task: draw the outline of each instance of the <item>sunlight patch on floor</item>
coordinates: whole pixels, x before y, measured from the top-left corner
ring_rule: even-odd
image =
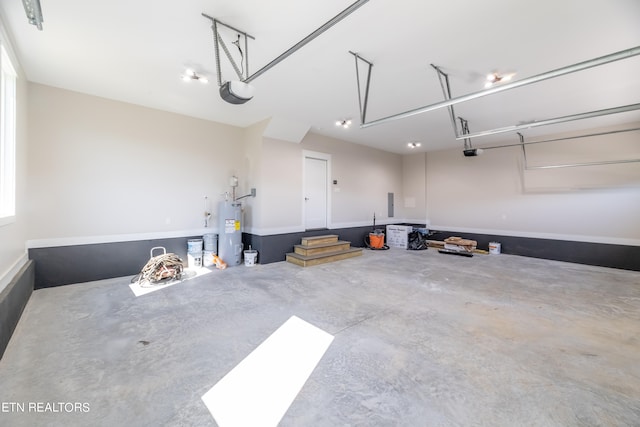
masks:
[[[166,283],[156,285],[142,286],[137,282],[129,284],[129,286],[136,297],[148,294],[165,288],[170,287],[183,282],[212,272],[212,270],[205,267],[201,267],[199,268],[189,269],[185,269],[183,273],[183,277],[179,280],[172,280]]]
[[[277,426],[315,368],[333,340],[333,336],[293,315],[271,335],[206,393],[201,398],[220,427],[249,426]]]

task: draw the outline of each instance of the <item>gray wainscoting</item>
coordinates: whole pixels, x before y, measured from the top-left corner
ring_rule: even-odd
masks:
[[[35,266],[34,261],[28,261],[20,270],[8,285],[0,293],[0,358],[2,357],[17,324],[34,288],[35,274],[34,276]]]
[[[202,237],[200,236],[176,238],[40,248],[29,249],[29,258],[36,262],[35,275],[35,289],[90,281],[138,274],[149,258],[151,247],[162,246],[181,257],[187,263],[187,239]],[[640,271],[640,247],[634,246],[594,243],[468,233],[438,230],[429,239],[442,240],[451,236],[458,236],[478,241],[478,248],[487,250],[489,242],[500,242],[502,253],[630,270]],[[295,244],[299,244],[302,237],[329,234],[337,234],[341,240],[351,241],[353,247],[365,247],[364,239],[373,228],[370,226],[337,229],[319,230],[263,236],[243,233],[242,239],[245,248],[251,247],[258,252],[258,263],[263,264],[284,261],[287,253],[292,251]],[[402,224],[423,227],[423,224]]]

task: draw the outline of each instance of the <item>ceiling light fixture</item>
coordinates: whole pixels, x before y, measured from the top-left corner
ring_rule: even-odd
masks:
[[[421,143],[419,142],[410,142],[407,144],[409,148],[413,149],[421,146]]]
[[[38,30],[42,30],[43,29],[42,25],[43,19],[41,7],[39,0],[22,0],[27,17],[30,24],[37,26]]]
[[[198,81],[204,84],[208,83],[208,79],[205,76],[199,75],[194,71],[190,69],[187,69],[183,75],[182,75],[181,79],[186,82],[194,81],[192,80]]]
[[[489,88],[495,84],[499,83],[503,83],[508,81],[512,79],[515,74],[516,73],[504,74],[506,75],[501,75],[496,72],[491,74],[487,75],[487,81],[485,84],[485,88]]]
[[[349,128],[352,123],[351,119],[347,119],[345,120],[338,120],[335,122],[336,126],[340,126],[346,129]]]

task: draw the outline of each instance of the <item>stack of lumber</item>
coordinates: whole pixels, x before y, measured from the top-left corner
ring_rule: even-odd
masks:
[[[477,241],[465,239],[458,237],[453,236],[446,239],[443,241],[431,240],[427,240],[429,247],[440,249],[445,249],[452,250],[460,252],[465,252],[481,254],[488,254],[488,251],[479,249],[477,249]]]
[[[461,252],[468,252],[470,253],[477,248],[477,241],[474,240],[464,239],[460,237],[450,237],[444,240],[444,249],[446,249]]]

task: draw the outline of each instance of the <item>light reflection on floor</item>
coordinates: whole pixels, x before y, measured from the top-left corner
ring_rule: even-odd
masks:
[[[249,426],[277,426],[300,391],[333,340],[333,336],[293,315],[270,336],[206,393],[201,398],[220,427]]]

